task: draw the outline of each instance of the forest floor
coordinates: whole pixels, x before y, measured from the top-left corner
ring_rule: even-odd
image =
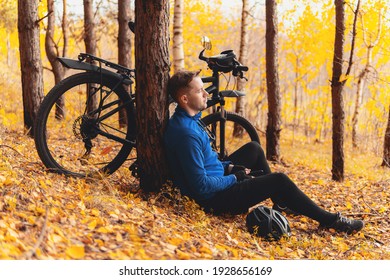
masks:
[[[0,259],[157,259],[316,259],[390,259],[390,170],[380,167],[380,156],[369,155],[348,151],[346,159],[347,164],[345,181],[341,183],[331,181],[329,143],[312,143],[296,140],[294,146],[288,141],[282,141],[282,154],[285,165],[272,165],[273,171],[286,172],[315,202],[331,211],[340,211],[347,216],[364,219],[366,225],[361,232],[349,236],[331,231],[318,229],[318,223],[302,216],[288,216],[292,230],[292,237],[275,242],[268,242],[247,232],[244,215],[216,217],[206,213],[193,202],[168,186],[158,193],[146,195],[138,190],[138,182],[125,167],[109,177],[99,180],[70,178],[46,172],[35,150],[33,140],[21,133],[0,124]],[[269,199],[261,204],[272,206]]]

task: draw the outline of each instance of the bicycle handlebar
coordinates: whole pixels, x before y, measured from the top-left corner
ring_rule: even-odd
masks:
[[[218,55],[213,56],[209,57],[205,57],[204,54],[205,48],[199,53],[199,59],[205,61],[208,65],[208,66],[212,71],[228,73],[228,72],[232,72],[233,76],[239,77],[242,79],[246,79],[243,72],[248,71],[248,67],[241,64],[236,58],[235,53],[231,50],[227,50],[222,52]]]

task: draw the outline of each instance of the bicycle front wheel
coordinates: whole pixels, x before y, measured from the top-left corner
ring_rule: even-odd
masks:
[[[202,120],[208,129],[215,139],[214,139],[212,144],[218,153],[221,160],[225,159],[233,152],[245,144],[249,142],[254,141],[260,143],[260,139],[254,126],[247,120],[243,117],[235,113],[231,112],[226,112],[226,118],[223,118],[220,112],[218,112],[205,116]],[[237,130],[240,133],[236,133]]]
[[[70,76],[59,83],[46,95],[38,111],[34,136],[38,154],[44,164],[50,171],[79,177],[94,176],[98,173],[103,174],[111,174],[120,167],[127,158],[135,142],[135,129],[134,106],[129,94],[125,90],[120,80],[114,77],[97,73],[86,72]]]

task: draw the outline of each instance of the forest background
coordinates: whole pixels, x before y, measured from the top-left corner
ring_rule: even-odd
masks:
[[[171,238],[164,238],[162,255],[158,256],[156,246],[143,244],[137,228],[126,229],[136,241],[126,250],[110,248],[111,238],[105,237],[80,240],[79,236],[65,237],[69,228],[56,228],[52,220],[51,232],[47,232],[48,243],[41,250],[38,245],[42,225],[49,224],[44,205],[26,206],[33,214],[22,218],[34,227],[35,233],[20,231],[20,223],[11,220],[19,198],[9,194],[5,187],[19,187],[25,174],[15,171],[31,172],[39,163],[31,142],[24,134],[18,49],[17,14],[15,1],[0,1],[4,3],[0,25],[0,81],[1,95],[0,114],[2,166],[1,181],[4,195],[0,206],[12,214],[9,220],[0,220],[0,228],[4,229],[0,241],[7,245],[0,257],[9,258],[41,257],[74,258],[245,258],[389,258],[388,236],[389,196],[387,192],[390,182],[389,170],[380,166],[382,162],[383,143],[389,111],[390,98],[388,93],[390,57],[388,32],[390,27],[390,19],[386,1],[363,1],[358,23],[354,64],[344,90],[346,121],[346,180],[341,183],[330,182],[332,119],[330,85],[334,39],[334,1],[300,1],[298,5],[291,1],[279,1],[279,74],[282,99],[282,157],[287,166],[275,165],[275,169],[287,172],[314,195],[320,197],[322,204],[370,218],[373,223],[366,233],[347,241],[326,235],[313,236],[305,227],[303,218],[293,218],[292,223],[304,229],[286,244],[265,245],[243,233],[243,222],[234,218],[229,225],[237,229],[228,229],[224,244],[216,242],[217,236],[206,238],[206,225],[219,226],[222,232],[226,227],[220,220],[207,216],[190,201],[177,197],[183,204],[172,209],[172,215],[182,216],[182,208],[194,210],[183,218],[183,224],[173,226],[177,231],[170,234]],[[196,57],[201,49],[200,38],[205,34],[213,40],[213,50],[208,54],[215,54],[227,49],[240,50],[240,31],[241,1],[213,1],[185,1],[183,26],[185,67],[192,70],[201,69],[205,76],[208,71]],[[129,180],[122,174],[100,183],[100,192],[89,204],[81,198],[96,190],[87,182],[74,182],[42,171],[41,178],[35,183],[49,193],[50,186],[59,184],[76,206],[89,213],[88,218],[75,217],[72,223],[82,222],[87,230],[101,230],[100,234],[114,231],[109,225],[110,217],[126,215],[120,218],[127,221],[133,217],[118,211],[138,203],[135,212],[150,212],[147,208],[152,204],[156,213],[161,213],[160,222],[165,223],[163,209],[168,202],[160,197],[149,198],[146,202],[136,195],[130,198],[120,196],[120,200],[126,200],[125,205],[113,201],[117,196],[106,198],[114,192],[113,186],[129,184]],[[247,117],[257,127],[263,143],[267,118],[265,55],[265,28],[264,1],[250,1],[248,79],[245,89],[247,96]],[[117,13],[115,1],[97,1],[95,16],[98,56],[117,62]],[[69,2],[69,24],[70,36],[68,56],[73,58],[85,51],[81,7]],[[346,49],[350,48],[350,39],[355,1],[349,1],[347,7],[347,33]],[[47,70],[43,72],[45,93],[55,84],[52,73]],[[354,148],[351,140],[353,120],[357,107],[359,112],[357,126],[357,140]],[[363,93],[356,99],[359,86],[359,78],[364,71]],[[47,14],[46,1],[40,1],[40,18]],[[46,24],[44,18],[41,22],[41,41],[43,47]],[[188,241],[189,237],[195,235],[193,226],[203,242]],[[42,58],[45,68],[51,68],[43,50]],[[112,236],[115,245],[124,237],[116,234]],[[58,26],[61,13],[61,1],[57,1],[58,9]],[[138,241],[144,249],[134,254]],[[59,240],[65,244],[61,247],[52,245]],[[98,205],[106,199],[111,202],[105,206]],[[183,227],[188,237],[178,234]],[[234,101],[228,104],[228,109],[234,110]],[[372,48],[371,59],[367,60],[367,52]],[[147,223],[148,218],[131,223]],[[173,190],[166,190],[174,197],[178,196]],[[153,235],[148,240],[156,240],[161,236]],[[74,186],[80,193],[73,193]],[[305,252],[309,246],[314,249]]]

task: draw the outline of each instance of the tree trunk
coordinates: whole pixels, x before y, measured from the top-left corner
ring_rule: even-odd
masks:
[[[64,77],[65,73],[65,69],[62,65],[57,59],[59,55],[59,46],[55,42],[54,38],[55,28],[55,9],[54,0],[47,0],[48,14],[48,20],[46,33],[45,40],[45,48],[47,57],[52,67],[52,71],[54,75],[55,84],[58,84]],[[63,119],[65,113],[64,110],[64,101],[61,97],[56,103],[56,110],[55,115],[57,119]]]
[[[130,21],[131,12],[130,7],[130,0],[119,0],[118,3],[118,23],[119,27],[118,34],[118,63],[130,69],[132,63],[131,58],[131,43],[130,30],[128,26],[128,22]]]
[[[94,24],[94,23],[93,0],[83,0],[84,2],[84,41],[86,49],[86,53],[93,55],[97,54],[96,53],[96,40]]]
[[[389,111],[387,127],[385,134],[384,141],[384,149],[382,166],[385,166],[390,168],[390,104],[389,106]]]
[[[352,144],[355,149],[358,145],[357,144],[357,129],[358,119],[360,111],[360,107],[362,102],[364,84],[367,76],[370,72],[372,60],[372,53],[373,49],[378,43],[380,38],[381,30],[381,12],[380,10],[379,15],[377,34],[375,39],[369,42],[368,42],[366,34],[366,30],[364,27],[364,22],[362,17],[362,28],[363,40],[367,48],[367,59],[365,67],[360,74],[358,80],[358,84],[355,102],[355,108],[352,120]],[[357,12],[360,5],[360,0],[358,1]],[[371,38],[371,34],[369,37]]]
[[[358,118],[360,113],[360,109],[362,102],[364,85],[366,77],[369,72],[369,68],[367,66],[369,65],[366,65],[365,69],[363,69],[363,70],[358,77],[357,92],[356,90],[355,103],[354,110],[352,120],[352,144],[353,148],[357,148],[358,147],[357,140],[357,134]]]
[[[281,99],[279,87],[278,64],[278,30],[277,7],[276,0],[266,0],[266,70],[267,86],[268,108],[268,121],[266,131],[266,149],[267,159],[273,161],[280,161],[280,142],[281,120]]]
[[[83,0],[84,12],[84,41],[86,49],[86,53],[93,55],[96,55],[96,40],[94,23],[93,0]],[[90,112],[97,108],[97,95],[90,95],[90,97],[88,100],[88,112]],[[93,85],[89,85],[89,88],[87,92],[92,92]]]
[[[60,56],[59,51],[59,46],[55,43],[54,39],[55,25],[55,9],[54,0],[47,0],[47,10],[48,14],[47,19],[47,26],[45,40],[45,45],[46,55],[51,65],[54,76],[54,80],[56,84],[60,82],[64,77],[65,70],[61,63],[56,58]]]
[[[63,42],[64,44],[62,54],[63,57],[66,57],[68,52],[68,48],[69,32],[67,14],[67,1],[65,0],[63,0],[63,9],[62,24]]]
[[[118,2],[118,23],[119,27],[118,32],[118,63],[128,68],[131,68],[131,43],[130,30],[128,26],[128,22],[130,21],[130,0],[122,0]],[[126,112],[124,109],[119,112],[119,122],[121,127],[124,127],[127,123]]]
[[[343,60],[344,51],[343,53],[345,37],[345,4],[344,0],[335,0],[336,21],[334,49],[332,83],[331,81],[332,103],[332,180],[341,181],[344,179],[344,151],[343,147],[344,141],[344,121],[345,117],[344,108],[344,102],[342,93],[343,91],[343,84],[340,79],[342,74]]]
[[[182,0],[175,0],[174,3],[174,8],[173,31],[173,61],[174,71],[176,72],[181,69],[185,68],[184,60],[183,37],[183,19],[184,1]]]
[[[293,129],[292,142],[292,146],[294,146],[295,140],[295,134],[299,124],[298,119],[298,101],[299,81],[299,69],[300,65],[299,54],[296,54],[296,58],[295,77],[294,89],[293,106],[293,125],[292,123]]]
[[[146,191],[157,191],[166,182],[167,176],[167,169],[163,146],[163,133],[168,120],[168,100],[166,92],[166,87],[169,77],[170,64],[169,55],[169,0],[153,0],[149,1],[135,0],[135,16],[136,20],[135,35],[135,55],[136,59],[135,63],[137,71],[137,80],[136,89],[139,94],[136,95],[137,113],[137,157],[139,166],[140,180],[140,187]]]
[[[240,49],[239,60],[243,65],[247,65],[248,63],[247,55],[248,51],[248,18],[249,14],[248,1],[246,0],[242,0],[242,6],[241,29],[241,36]],[[236,106],[236,113],[245,117],[246,113],[246,96],[237,97]],[[236,124],[235,123],[233,134],[233,136],[238,137],[242,136],[244,131],[242,127]],[[237,90],[243,91],[246,83],[245,79],[238,79],[237,86]]]
[[[40,45],[39,36],[40,32],[38,16],[38,1],[34,0],[28,1],[18,0],[18,27],[19,45],[21,69],[21,76],[23,100],[24,120],[24,125],[28,132],[28,136],[34,136],[34,125],[38,109],[43,97],[43,89],[42,64],[40,52]]]

